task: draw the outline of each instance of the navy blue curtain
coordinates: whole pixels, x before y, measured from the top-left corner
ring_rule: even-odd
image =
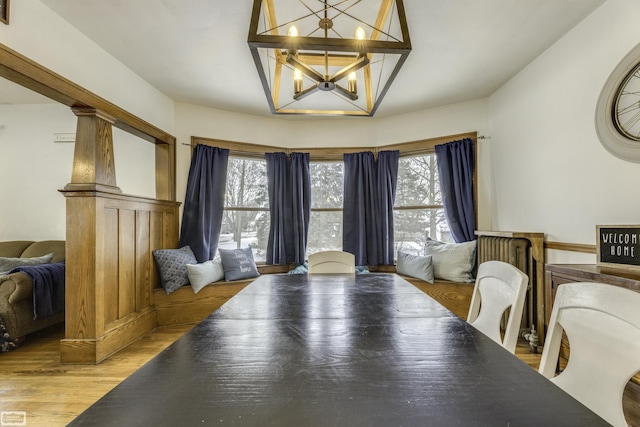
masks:
[[[474,142],[467,138],[461,140],[435,146],[439,177],[445,215],[454,239],[457,243],[475,240],[475,222],[473,180],[475,164]]]
[[[393,209],[395,201],[399,159],[399,151],[396,150],[392,151],[381,151],[378,155],[377,189],[378,203],[377,219],[378,231],[378,264],[391,265],[394,263],[394,234]]]
[[[199,144],[195,148],[193,153],[188,177],[182,221],[179,247],[189,245],[193,251],[198,262],[204,262],[213,258],[217,249],[222,222],[229,150]]]
[[[309,153],[292,153],[289,161],[285,153],[266,153],[269,201],[271,221],[266,258],[266,264],[287,264],[291,263],[300,264],[304,263],[305,259],[310,213],[310,195],[311,189],[310,180]]]
[[[266,264],[287,264],[287,247],[290,247],[291,208],[289,181],[289,171],[287,155],[283,152],[265,154],[266,159],[270,216],[270,227],[266,258]]]
[[[291,156],[290,174],[291,184],[292,228],[292,242],[291,257],[288,263],[303,264],[306,256],[311,208],[311,189],[310,166],[310,157],[309,153],[297,153],[293,152]]]
[[[344,198],[343,221],[343,250],[354,254],[356,265],[370,265],[393,264],[393,205],[395,198],[399,152],[381,152],[377,164],[372,152],[364,152],[344,155]]]
[[[376,219],[377,201],[375,188],[377,180],[376,166],[373,153],[369,152],[344,154],[344,192],[343,215],[343,250],[354,254],[356,265],[377,265],[378,237]]]

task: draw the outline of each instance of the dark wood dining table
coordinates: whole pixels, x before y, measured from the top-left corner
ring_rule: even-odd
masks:
[[[607,423],[523,362],[396,274],[320,275],[284,275],[261,276],[72,421],[71,426],[349,426],[581,426],[603,426]]]

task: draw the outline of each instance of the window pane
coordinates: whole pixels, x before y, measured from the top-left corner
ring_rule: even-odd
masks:
[[[328,250],[342,250],[342,239],[343,175],[343,162],[311,162],[310,166],[311,184],[311,213],[309,234],[307,248],[307,254]],[[341,209],[338,211],[317,211],[313,209]]]
[[[241,207],[268,208],[268,194],[266,170],[266,160],[261,160],[247,159],[234,157],[230,157],[228,165],[226,189],[225,202],[225,207]]]
[[[343,218],[342,211],[335,211],[325,212],[311,211],[310,225],[307,249],[307,254],[310,254],[326,250],[342,250],[342,220]]]
[[[436,240],[449,242],[453,241],[450,235],[447,223],[445,219],[443,209],[410,209],[406,210],[396,210],[394,213],[394,236],[395,252],[400,251],[416,255],[424,255],[425,251],[425,244],[428,237]]]
[[[268,235],[270,223],[268,211],[258,210],[256,208],[268,208],[268,192],[266,172],[266,161],[262,159],[247,159],[235,157],[229,157],[225,196],[225,208],[219,244],[219,248],[230,249],[245,247],[251,247],[256,262],[264,262],[266,258],[266,249],[268,242]],[[255,209],[257,210],[233,210],[237,207]]]
[[[310,165],[311,187],[311,208],[337,208],[342,209],[343,205],[343,162],[312,162]]]
[[[219,243],[219,248],[228,249],[234,249],[244,247],[252,247],[254,258],[256,262],[266,262],[266,252],[270,222],[270,216],[268,211],[243,211],[225,210],[223,218]]]
[[[435,154],[430,154],[411,157],[401,157],[399,160],[399,165],[396,197],[395,206],[441,205],[442,201],[439,184]]]

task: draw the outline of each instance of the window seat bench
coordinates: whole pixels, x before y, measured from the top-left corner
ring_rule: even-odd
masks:
[[[153,289],[153,297],[157,315],[157,325],[162,326],[193,323],[199,323],[254,280],[254,278],[227,282],[221,281],[205,287],[195,294],[189,285],[180,288],[168,296],[162,288]],[[473,283],[459,283],[442,280],[437,280],[432,284],[416,278],[399,275],[426,293],[461,318],[466,319],[470,303],[474,285]],[[291,269],[287,266],[258,266],[260,274],[284,273]],[[395,273],[395,267],[386,267],[378,269],[372,268],[378,272]]]

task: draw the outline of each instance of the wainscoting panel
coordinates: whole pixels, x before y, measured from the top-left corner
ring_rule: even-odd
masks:
[[[72,256],[67,256],[67,287],[65,339],[61,340],[61,359],[63,363],[97,363],[141,336],[156,326],[156,310],[153,304],[153,289],[158,285],[158,277],[152,253],[157,248],[176,248],[178,235],[178,203],[103,192],[64,191],[67,201],[67,212],[73,212],[74,222],[67,224],[67,250]]]

